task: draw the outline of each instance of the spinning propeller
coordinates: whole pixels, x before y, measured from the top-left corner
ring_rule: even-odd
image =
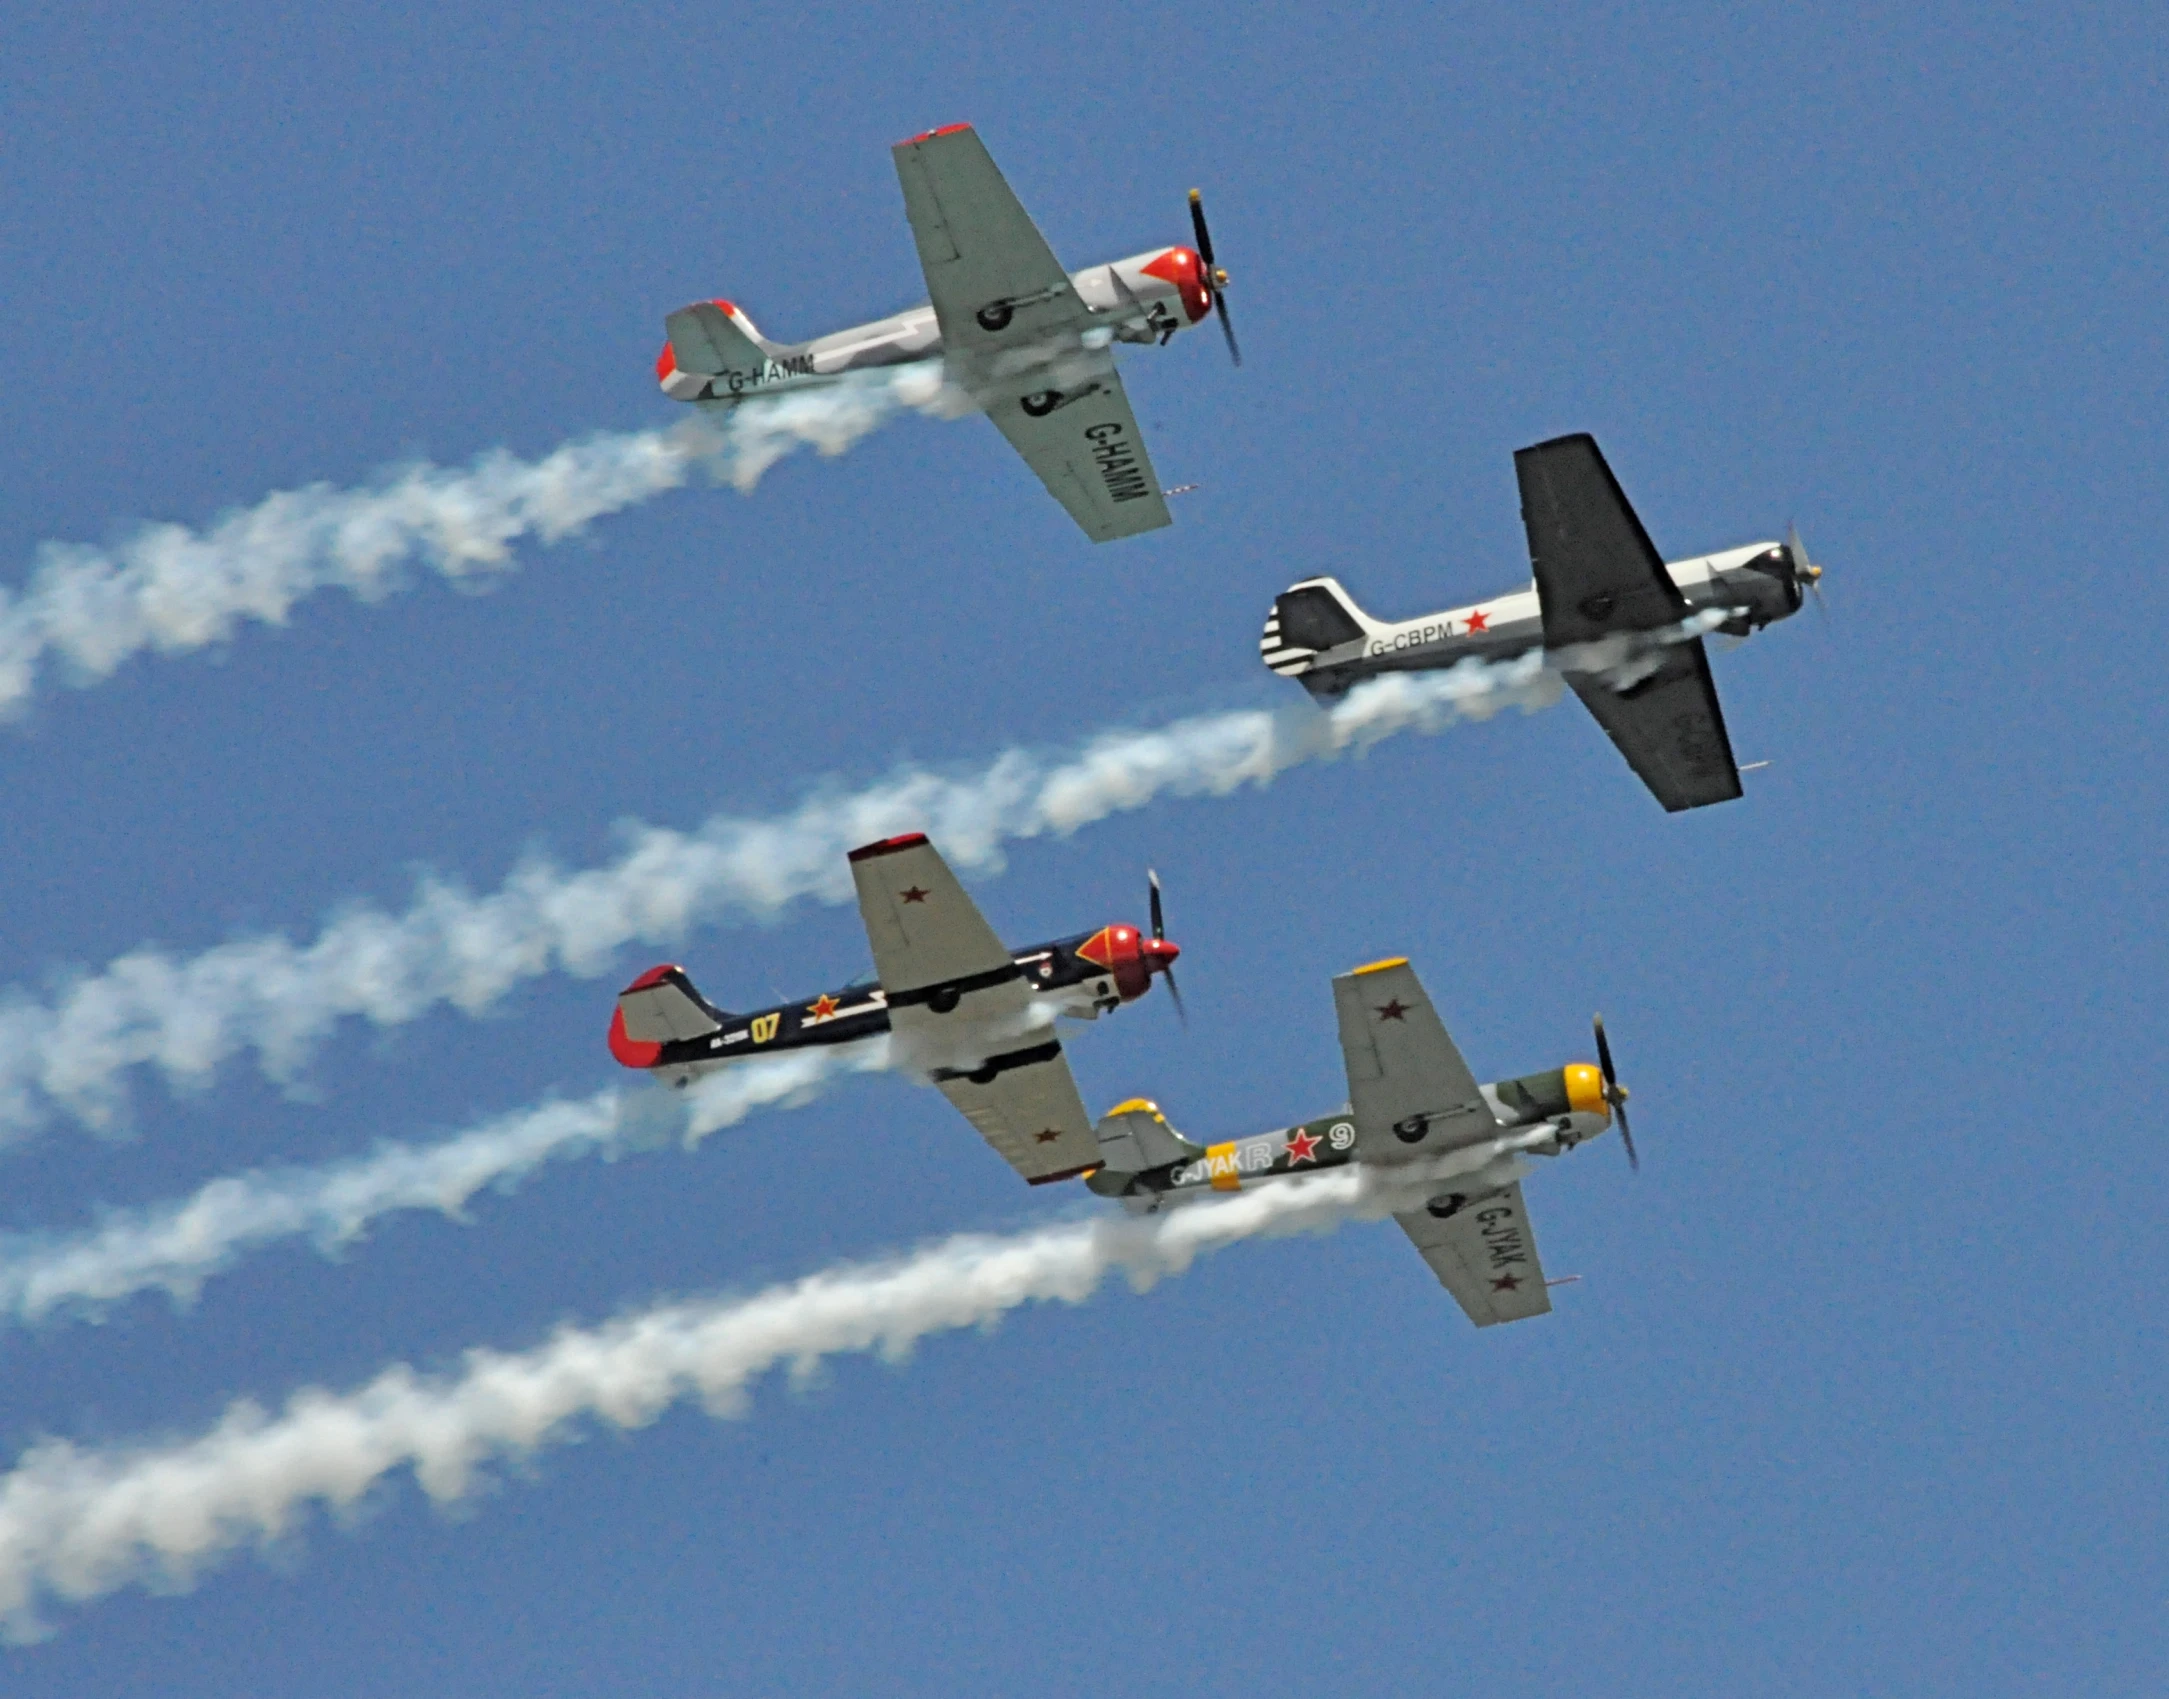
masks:
[[[1150,921],[1152,942],[1165,943],[1163,904],[1161,888],[1156,872],[1148,868]],[[1187,1014],[1174,976],[1172,955],[1155,953],[1158,970],[1164,977],[1182,1025],[1187,1027]]]
[[[1827,612],[1819,582],[1824,568],[1811,562],[1804,544],[1795,525],[1789,522],[1784,545],[1788,563],[1795,583],[1814,593],[1819,617],[1827,618]]]
[[[1639,1172],[1639,1159],[1632,1139],[1626,1111],[1629,1092],[1619,1084],[1602,1017],[1600,1013],[1593,1018],[1594,1034],[1604,1086],[1604,1097],[1617,1116],[1623,1143],[1632,1169]]]
[[[1194,188],[1189,191],[1189,205],[1197,251],[1202,261],[1216,312],[1234,364],[1239,367],[1242,363],[1226,300],[1225,292],[1229,279],[1226,271],[1217,267],[1207,221],[1203,212],[1200,191]]]

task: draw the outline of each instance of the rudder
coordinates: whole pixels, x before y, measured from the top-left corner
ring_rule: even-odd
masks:
[[[717,1034],[732,1017],[705,1000],[679,966],[664,963],[641,975],[619,994],[609,1033],[609,1046],[614,1057],[627,1068],[644,1069],[656,1066],[666,1045]]]
[[[1321,656],[1359,642],[1377,625],[1333,577],[1321,577],[1300,582],[1277,596],[1261,635],[1261,657],[1269,668],[1281,676],[1299,678],[1318,664]]]
[[[680,400],[703,399],[721,379],[721,389],[735,395],[745,385],[759,384],[770,362],[796,351],[763,338],[749,316],[727,300],[692,303],[666,316],[667,342],[657,364],[658,379],[665,392]]]
[[[1155,1103],[1144,1099],[1131,1099],[1114,1107],[1100,1119],[1095,1128],[1102,1164],[1112,1174],[1126,1175],[1142,1173],[1204,1156],[1205,1148],[1186,1139],[1170,1126]]]

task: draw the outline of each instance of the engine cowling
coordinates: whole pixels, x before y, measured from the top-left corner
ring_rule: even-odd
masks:
[[[1108,972],[1121,999],[1128,1002],[1144,995],[1150,988],[1153,972],[1164,970],[1180,954],[1179,947],[1166,940],[1149,937],[1134,926],[1119,924],[1104,927],[1077,946],[1077,956]]]
[[[1507,1125],[1521,1125],[1569,1115],[1593,1115],[1608,1123],[1611,1115],[1600,1070],[1589,1063],[1573,1063],[1559,1069],[1503,1081],[1490,1088],[1507,1117]]]
[[[1112,313],[1137,305],[1149,312],[1156,304],[1163,308],[1171,329],[1197,324],[1211,313],[1213,297],[1210,277],[1199,255],[1188,246],[1152,250],[1076,274],[1072,281],[1084,303],[1098,311]],[[1119,280],[1119,289],[1108,274]]]

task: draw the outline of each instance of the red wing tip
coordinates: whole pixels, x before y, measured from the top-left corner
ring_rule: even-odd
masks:
[[[738,310],[733,303],[725,299],[717,298],[711,304],[718,308],[727,316],[735,316]]]
[[[626,987],[622,995],[648,989],[660,983],[670,976],[683,972],[677,964],[664,963],[651,968]]]
[[[970,131],[972,127],[969,123],[956,123],[929,130],[907,138],[896,146],[912,146],[941,136]]]
[[[924,833],[912,833],[887,839],[860,847],[848,852],[848,859],[853,863],[927,844],[927,839]]]

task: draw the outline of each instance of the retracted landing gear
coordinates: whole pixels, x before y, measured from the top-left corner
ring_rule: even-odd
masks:
[[[1100,392],[1103,386],[1095,381],[1066,392],[1051,389],[1028,393],[1019,399],[1020,408],[1030,417],[1043,418],[1060,408]]]

